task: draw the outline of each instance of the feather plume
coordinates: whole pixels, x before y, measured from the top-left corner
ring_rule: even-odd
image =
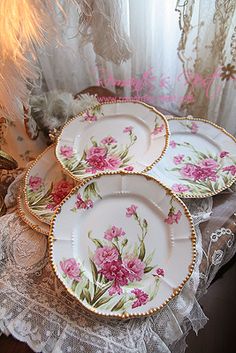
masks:
[[[61,8],[57,0],[46,0],[42,1],[34,0],[1,0],[0,3],[0,93],[0,114],[11,120],[18,115],[20,111],[20,105],[26,101],[28,93],[27,83],[34,82],[38,76],[36,65],[33,64],[34,54],[34,46],[42,46],[47,39],[47,35],[44,29],[45,27],[49,33],[49,28],[53,30],[53,14],[56,9],[55,4]]]

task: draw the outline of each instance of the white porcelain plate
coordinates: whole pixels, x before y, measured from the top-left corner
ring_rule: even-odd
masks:
[[[104,103],[77,116],[66,124],[58,138],[56,149],[56,156],[61,164],[70,174],[74,178],[79,179],[103,172],[123,170],[128,171],[142,171],[147,170],[163,156],[168,144],[168,125],[164,116],[152,107],[140,102],[120,102],[113,103]]]
[[[74,180],[64,173],[63,172],[55,157],[55,145],[52,145],[44,151],[31,165],[28,170],[25,177],[25,184],[24,189],[25,193],[26,205],[30,213],[42,222],[50,224],[52,216],[57,206],[62,200],[71,190],[75,184]]]
[[[26,204],[24,194],[23,189],[24,188],[20,189],[17,201],[17,206],[19,215],[24,222],[31,228],[36,231],[45,235],[49,235],[49,225],[46,224],[40,221],[31,214],[26,206]]]
[[[70,293],[76,297],[86,308],[98,314],[122,318],[142,316],[152,314],[163,306],[180,291],[190,276],[193,268],[195,257],[195,236],[190,215],[185,205],[170,191],[153,178],[140,174],[113,173],[85,180],[80,187],[76,187],[71,194],[62,203],[57,210],[51,227],[50,246],[50,257],[56,274]]]
[[[158,165],[153,167],[148,173],[154,176],[170,188],[181,197],[188,198],[201,198],[210,196],[216,194],[229,187],[236,181],[236,139],[222,128],[207,120],[190,118],[170,118],[169,125],[171,134],[169,147],[165,155]]]

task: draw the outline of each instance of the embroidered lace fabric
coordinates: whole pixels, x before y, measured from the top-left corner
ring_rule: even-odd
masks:
[[[220,267],[233,256],[236,247],[233,233],[230,229],[219,227],[209,235],[208,249],[202,249],[202,237],[199,225],[204,221],[210,218],[213,204],[212,198],[200,200],[190,200],[186,202],[193,216],[197,237],[197,260],[193,274],[181,293],[156,315],[142,319],[131,319],[126,321],[106,320],[84,310],[63,288],[52,272],[48,258],[46,237],[32,230],[19,219],[16,210],[1,217],[0,233],[0,328],[3,333],[13,335],[18,339],[26,342],[35,352],[54,353],[87,352],[85,353],[147,352],[176,353],[185,351],[185,337],[190,329],[197,331],[205,325],[207,320],[198,302],[200,295],[205,292],[209,284]],[[228,238],[225,251],[217,247],[217,243],[224,237]],[[208,264],[203,273],[199,272],[203,258],[207,258]],[[211,254],[213,244],[216,247]],[[12,203],[12,189],[10,195]]]

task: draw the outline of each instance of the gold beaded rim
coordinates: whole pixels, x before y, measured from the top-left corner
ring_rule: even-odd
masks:
[[[167,118],[154,107],[145,103],[144,102],[132,99],[128,99],[130,100],[124,100],[106,101],[97,104],[84,110],[75,116],[71,119],[64,125],[56,139],[55,154],[57,161],[60,163],[61,167],[70,177],[79,182],[85,178],[89,178],[87,177],[83,177],[79,178],[74,175],[71,171],[67,169],[57,155],[56,151],[64,130],[71,122],[75,120],[79,117],[83,115],[87,111],[93,109],[102,105],[105,105],[119,103],[133,103],[140,104],[144,106],[153,112],[161,117],[165,126],[165,139],[165,144],[161,153],[159,157],[151,164],[144,169],[145,170],[140,171],[140,173],[145,173],[151,169],[155,164],[159,162],[164,155],[169,145],[169,141],[170,133]],[[104,171],[104,172],[96,174],[96,175],[105,174],[109,174],[109,171]],[[126,173],[127,172],[122,170],[122,172]]]
[[[201,198],[210,197],[215,195],[225,190],[231,186],[236,180],[236,175],[231,179],[232,180],[223,187],[214,192],[203,193],[200,195],[201,194],[191,193],[176,193],[178,197],[183,198]],[[229,137],[236,143],[236,139],[233,135],[228,132],[223,128],[212,122],[206,119],[201,118],[187,117],[172,117],[168,118],[168,121],[172,120],[177,121],[183,120],[196,121],[207,123],[213,126],[224,133]]]
[[[132,318],[143,317],[152,315],[160,310],[172,300],[176,296],[180,293],[184,286],[191,276],[195,265],[197,252],[196,251],[196,236],[194,227],[191,215],[188,209],[182,200],[171,190],[163,184],[158,180],[151,176],[143,173],[135,172],[125,172],[121,171],[117,172],[100,173],[95,176],[92,176],[84,179],[80,184],[75,186],[71,191],[63,200],[56,210],[53,216],[50,227],[50,231],[48,239],[49,249],[49,257],[52,268],[54,273],[59,280],[67,291],[69,293],[87,310],[96,314],[103,317],[115,318],[120,319],[127,319]],[[148,180],[151,180],[155,182],[160,186],[164,188],[166,192],[170,195],[183,207],[184,213],[188,219],[190,224],[190,238],[192,245],[192,260],[189,266],[189,271],[187,275],[177,288],[174,289],[172,294],[159,306],[142,313],[138,313],[112,314],[106,314],[99,312],[96,308],[90,307],[85,306],[81,300],[76,296],[74,292],[63,283],[58,274],[56,265],[54,264],[53,257],[54,231],[55,220],[57,216],[61,211],[63,204],[75,193],[83,186],[88,182],[92,180],[100,178],[101,176],[112,175],[128,175],[139,175],[144,177]]]

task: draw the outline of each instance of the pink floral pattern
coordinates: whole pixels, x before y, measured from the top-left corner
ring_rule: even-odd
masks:
[[[101,141],[102,144],[109,145],[117,143],[117,140],[111,136],[106,136],[108,137],[103,138]]]
[[[231,166],[227,166],[223,168],[224,173],[225,172],[228,172],[232,174],[234,177],[236,174],[236,165],[229,165]]]
[[[177,165],[181,163],[184,159],[184,155],[183,154],[179,154],[179,155],[174,156],[173,161],[175,165]]]
[[[96,106],[88,110],[82,115],[83,119],[83,121],[88,122],[92,122],[90,123],[97,121],[99,117],[103,115],[101,112],[101,106],[99,105]]]
[[[52,182],[50,186],[46,184],[42,177],[35,176],[30,175],[29,179],[28,184],[26,188],[27,197],[27,201],[29,206],[33,212],[43,220],[41,221],[51,222],[52,215],[56,208],[61,202],[69,193],[74,186],[74,182],[69,179],[64,178],[56,182],[57,183]]]
[[[171,140],[170,143],[170,147],[172,148],[176,148],[177,144],[174,140]]]
[[[126,171],[133,171],[134,169],[134,167],[132,166],[128,166],[123,169]]]
[[[76,262],[77,261],[73,258],[71,258],[63,261],[60,261],[60,266],[65,276],[66,276],[70,279],[78,281],[80,281],[81,277],[80,264]]]
[[[119,256],[118,250],[114,247],[105,246],[103,247],[98,247],[95,252],[94,257],[94,262],[97,266],[101,266],[102,267],[106,262],[110,263],[114,261],[117,261]]]
[[[205,168],[209,168],[214,169],[218,168],[218,164],[214,159],[210,158],[205,158],[207,159],[203,159],[199,164],[200,167]]]
[[[154,275],[160,277],[164,277],[165,273],[163,268],[157,268]]]
[[[106,280],[112,281],[112,284],[109,290],[109,295],[120,294],[124,293],[122,287],[128,284],[129,282],[140,281],[142,280],[144,274],[145,264],[140,258],[133,256],[129,254],[122,254],[118,244],[120,238],[125,236],[126,232],[121,228],[117,227],[113,225],[104,232],[104,238],[112,245],[108,246],[104,246],[97,248],[93,259],[95,264],[99,267],[97,272],[104,276]],[[124,243],[122,242],[124,248],[128,241],[127,237]],[[137,206],[133,205],[131,207],[133,209],[135,208],[137,210]],[[135,217],[138,217],[137,213]]]
[[[198,132],[198,128],[199,128],[198,124],[194,122],[192,122],[191,127],[191,133],[196,134]]]
[[[146,219],[141,218],[137,211],[139,206],[132,204],[124,210],[124,217],[128,217],[130,222],[135,222],[139,230],[138,239],[138,243],[134,245],[129,244],[129,237],[124,229],[116,225],[112,225],[107,228],[99,239],[94,238],[90,230],[88,236],[95,247],[94,251],[89,250],[89,257],[93,279],[93,283],[87,276],[83,277],[83,271],[80,264],[74,259],[62,260],[60,264],[63,274],[68,280],[72,281],[71,288],[74,292],[77,287],[77,283],[83,279],[83,287],[80,291],[80,299],[97,308],[101,305],[105,305],[116,298],[116,304],[108,310],[114,311],[123,310],[127,308],[135,309],[146,304],[156,296],[158,292],[160,278],[164,276],[164,270],[152,264],[154,253],[148,255],[145,245],[145,241],[148,234],[148,223]],[[97,188],[93,185],[92,190],[86,189],[76,196],[81,208],[86,208],[89,198]],[[140,288],[140,285],[147,276],[153,280],[153,290],[151,295]],[[90,287],[90,282],[93,288],[89,293],[86,289]],[[154,271],[155,275],[151,275]]]
[[[173,184],[172,186],[172,190],[177,193],[182,193],[186,192],[190,190],[188,186],[187,185],[179,184]]]
[[[163,132],[164,128],[164,124],[160,125],[162,126],[156,126],[152,132],[151,134],[153,135],[157,135]]]
[[[139,207],[133,204],[131,206],[126,209],[126,215],[127,217],[131,217],[136,214],[136,211],[137,209]]]
[[[83,115],[84,121],[90,121],[92,122],[97,121],[97,116],[95,114],[91,113],[88,111]]]
[[[133,309],[141,306],[146,304],[148,302],[148,298],[149,298],[148,294],[143,291],[143,290],[137,288],[135,289],[134,289],[130,292],[133,293],[135,295],[136,299],[132,304],[132,307]]]
[[[168,217],[166,218],[165,218],[164,222],[170,225],[174,224],[174,223],[178,224],[182,216],[182,213],[179,209],[176,213],[175,207],[173,205],[173,198],[171,198],[170,204],[170,208],[168,213]]]
[[[133,127],[131,126],[127,126],[129,127],[125,127],[123,131],[125,133],[127,133],[131,134],[133,130]]]
[[[37,192],[41,187],[43,183],[43,181],[41,177],[35,176],[30,176],[29,181],[29,186],[30,190],[34,191],[32,192]]]
[[[93,207],[93,201],[89,199],[87,200],[83,200],[80,194],[77,194],[76,208],[79,209],[88,209]]]
[[[92,146],[85,148],[80,159],[75,155],[73,153],[73,149],[70,147],[65,145],[60,148],[60,154],[64,157],[63,162],[66,167],[75,175],[78,176],[86,174],[95,174],[102,171],[110,170],[112,171],[121,169],[129,171],[133,168],[130,164],[132,157],[133,156],[129,156],[129,152],[130,148],[134,145],[138,137],[134,134],[132,125],[124,128],[123,133],[128,134],[129,142],[124,145],[123,144],[119,147],[117,139],[110,135],[106,136],[101,139],[100,143],[94,140],[94,136],[90,138]]]
[[[188,128],[192,134],[196,134],[198,132],[199,126],[195,121],[191,122],[182,123],[182,125]]]
[[[126,234],[123,230],[122,228],[119,228],[113,225],[111,228],[107,229],[105,233],[104,234],[104,238],[108,240],[114,240],[112,239],[117,238],[125,235]]]
[[[128,275],[127,275],[130,282],[137,281],[141,281],[144,274],[145,264],[140,259],[136,258],[132,258],[128,260],[126,260],[124,261],[124,265],[128,272]]]
[[[94,203],[93,199],[96,200],[94,199],[100,198],[99,191],[98,191],[96,182],[93,182],[88,185],[87,186],[85,190],[84,188],[83,195],[80,193],[77,194],[76,199],[75,206],[70,210],[73,212],[77,212],[77,210],[88,210],[92,208]]]
[[[60,154],[67,159],[70,159],[72,157],[73,153],[73,148],[69,146],[63,145],[65,146],[61,146],[60,149]]]
[[[127,285],[128,283],[128,272],[124,266],[121,260],[116,260],[118,261],[106,262],[103,266],[99,271],[102,275],[103,274],[106,279],[113,282],[113,283],[110,289],[109,290],[109,294],[111,295],[124,293],[121,287]]]
[[[69,193],[72,189],[74,185],[74,183],[63,179],[57,183],[55,185],[51,194],[52,198],[51,202],[47,205],[47,208],[54,210]]]
[[[224,158],[224,157],[229,155],[229,152],[225,151],[221,151],[223,152],[220,152],[219,156],[221,157],[219,158]]]
[[[174,142],[173,147],[174,149],[178,146],[184,147],[187,152],[188,148],[191,154],[176,154],[173,158],[173,169],[166,168],[166,170],[174,172],[182,183],[177,183],[172,186],[172,190],[177,193],[184,195],[186,193],[203,193],[216,192],[218,188],[223,188],[225,184],[229,184],[229,178],[236,175],[236,160],[235,164],[227,165],[229,160],[233,161],[232,157],[230,157],[229,152],[225,151],[218,152],[215,156],[209,153],[199,151],[188,142],[178,143]],[[192,128],[192,125],[196,131],[195,125],[190,124],[187,128]]]

